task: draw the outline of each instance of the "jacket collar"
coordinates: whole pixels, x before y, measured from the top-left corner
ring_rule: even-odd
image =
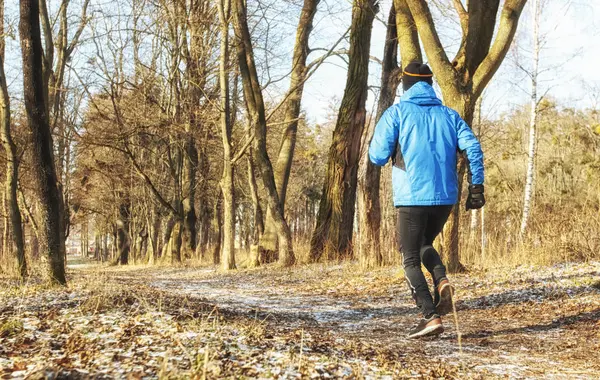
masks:
[[[432,86],[425,82],[421,81],[415,84],[407,91],[403,94],[401,98],[401,102],[410,102],[419,105],[423,106],[427,106],[442,105],[442,101],[438,98]]]

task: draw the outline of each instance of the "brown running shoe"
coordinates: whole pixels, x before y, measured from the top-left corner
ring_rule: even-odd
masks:
[[[444,330],[440,316],[435,314],[430,317],[422,319],[419,323],[414,329],[409,332],[408,338],[412,339],[442,334]]]
[[[453,300],[454,288],[447,279],[442,279],[439,283],[436,290],[438,296],[436,304],[436,309],[439,315],[445,315],[451,312],[453,308],[452,304]]]

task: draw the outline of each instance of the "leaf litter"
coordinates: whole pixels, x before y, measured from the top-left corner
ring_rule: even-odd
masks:
[[[21,286],[10,279],[0,279],[0,378],[228,378],[527,378],[597,378],[600,368],[600,263],[570,264],[544,268],[524,267],[470,273],[451,277],[457,289],[457,307],[462,337],[462,354],[457,346],[457,337],[450,315],[445,320],[446,331],[439,339],[412,341],[405,338],[418,316],[398,268],[385,268],[367,272],[350,263],[336,266],[312,265],[291,270],[270,268],[221,273],[211,268],[109,268],[89,265],[70,269],[70,285],[68,289],[49,288],[33,280]]]

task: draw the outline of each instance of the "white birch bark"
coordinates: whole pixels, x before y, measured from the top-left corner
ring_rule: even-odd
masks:
[[[534,195],[535,183],[535,166],[536,144],[536,131],[538,112],[538,103],[537,88],[538,70],[540,46],[539,35],[539,17],[540,13],[539,0],[533,0],[532,5],[533,13],[532,17],[533,45],[533,66],[530,74],[531,80],[531,96],[530,100],[531,104],[529,132],[529,138],[528,161],[526,179],[526,183],[524,195],[524,202],[520,233],[524,236],[527,227]]]

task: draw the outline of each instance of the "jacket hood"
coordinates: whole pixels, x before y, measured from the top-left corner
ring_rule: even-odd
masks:
[[[442,105],[441,100],[437,96],[432,86],[422,80],[413,85],[409,90],[405,92],[401,98],[401,101],[410,102],[418,105],[425,106],[429,106]]]

